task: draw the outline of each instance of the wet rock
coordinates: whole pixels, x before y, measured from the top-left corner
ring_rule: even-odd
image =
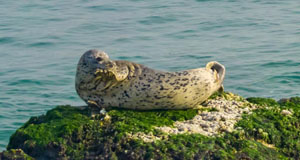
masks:
[[[293,114],[291,111],[287,110],[283,110],[282,109],[281,114],[285,116],[289,116]]]
[[[300,98],[292,98],[280,104],[271,99],[259,98],[250,98],[246,100],[236,94],[223,93],[209,99],[201,105],[201,109],[139,111],[119,109],[112,109],[104,113],[98,114],[91,117],[88,110],[67,106],[59,106],[49,111],[43,116],[33,117],[12,135],[6,151],[0,153],[0,159],[12,159],[21,152],[17,149],[22,149],[23,153],[37,159],[152,159],[272,159],[299,159],[300,155],[299,144],[300,122]],[[279,113],[287,111],[289,117]],[[18,152],[10,152],[14,149]],[[10,153],[10,157],[6,156]]]
[[[252,110],[258,108],[258,106],[240,98],[239,98],[233,94],[227,95],[227,99],[224,97],[219,97],[215,99],[209,99],[203,104],[203,108],[213,110],[209,112],[205,111],[201,112],[192,119],[186,121],[176,122],[173,127],[166,127],[168,126],[160,127],[156,128],[166,133],[179,134],[183,134],[181,133],[189,130],[193,131],[189,133],[197,133],[202,134],[208,136],[220,134],[224,132],[230,132],[234,131],[234,125],[237,121],[241,119],[242,114],[248,114]],[[225,123],[221,122],[224,121]]]

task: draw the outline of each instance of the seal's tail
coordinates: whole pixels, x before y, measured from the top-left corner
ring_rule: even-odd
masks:
[[[210,61],[212,62],[207,63],[206,68],[207,70],[211,70],[214,74],[215,71],[217,74],[216,81],[222,84],[225,76],[225,67],[221,64],[215,61]]]

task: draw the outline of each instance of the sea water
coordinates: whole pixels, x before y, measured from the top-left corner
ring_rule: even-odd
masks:
[[[185,0],[154,0],[150,1],[132,0],[103,0],[99,1],[85,0],[50,0],[14,1],[0,1],[0,151],[5,149],[11,134],[32,116],[40,115],[57,105],[69,104],[74,105],[84,105],[83,101],[77,96],[74,86],[74,81],[77,63],[81,55],[86,51],[93,48],[103,50],[109,54],[112,59],[117,59],[133,61],[159,70],[175,71],[203,67],[210,61],[218,61],[226,66],[225,90],[239,94],[245,97],[255,96],[277,98],[300,96],[300,0]]]

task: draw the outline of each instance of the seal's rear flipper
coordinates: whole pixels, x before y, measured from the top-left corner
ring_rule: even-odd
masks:
[[[211,70],[214,74],[216,71],[217,75],[216,80],[217,81],[221,83],[223,82],[225,75],[225,67],[219,63],[215,61],[214,61],[207,63],[206,68],[207,70]]]

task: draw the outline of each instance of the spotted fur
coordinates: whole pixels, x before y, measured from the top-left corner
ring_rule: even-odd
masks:
[[[79,61],[76,76],[76,90],[79,96],[87,103],[94,103],[98,106],[106,108],[111,107],[115,107],[142,110],[157,109],[176,109],[195,108],[204,101],[211,95],[222,87],[225,74],[225,67],[217,62],[210,62],[205,66],[207,67],[176,72],[167,72],[155,70],[142,65],[127,61],[114,61],[110,60],[107,54],[101,51],[95,50],[90,50],[85,52]]]

